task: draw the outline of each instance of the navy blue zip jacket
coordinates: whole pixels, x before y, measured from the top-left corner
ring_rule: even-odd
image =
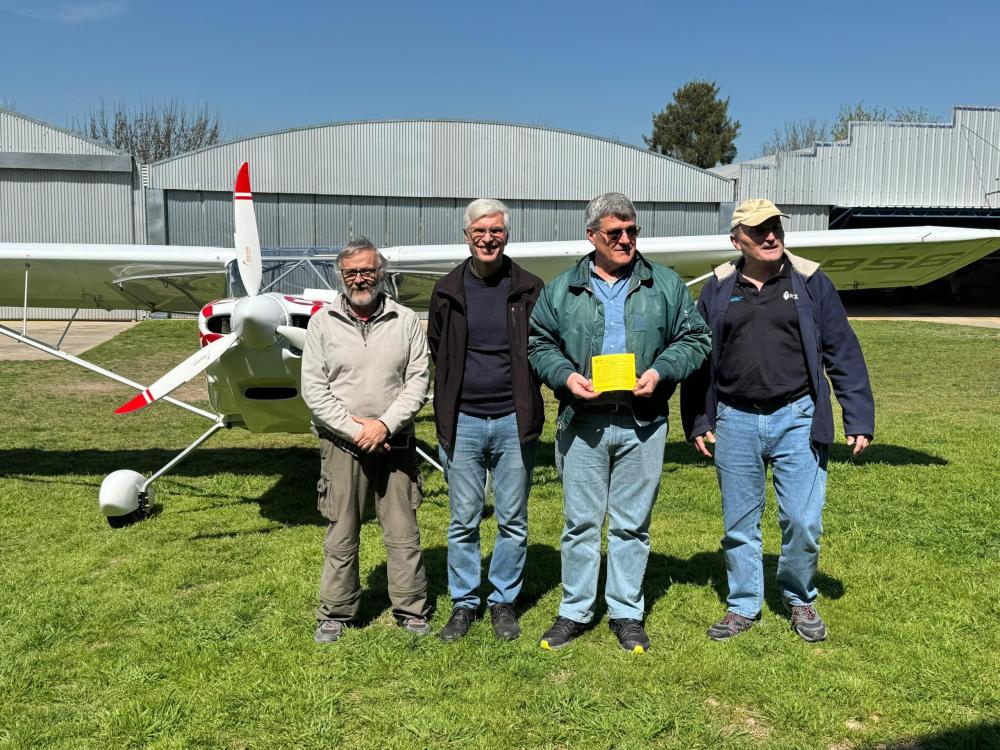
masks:
[[[813,442],[829,444],[834,441],[833,415],[827,375],[842,409],[845,435],[874,435],[875,409],[868,373],[859,343],[849,324],[842,304],[831,279],[819,269],[819,264],[786,252],[786,259],[792,266],[791,279],[803,348],[810,380],[810,390],[816,404],[811,432]],[[737,261],[731,261],[716,268],[704,286],[699,298],[698,310],[711,329],[713,344],[711,355],[704,365],[682,385],[681,396],[682,423],[688,440],[715,430],[717,369],[721,356],[723,325],[737,277]]]

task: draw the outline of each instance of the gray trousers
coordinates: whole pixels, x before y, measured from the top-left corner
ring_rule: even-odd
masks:
[[[318,620],[335,620],[348,622],[357,618],[361,594],[359,571],[360,528],[368,495],[374,494],[376,515],[382,528],[386,555],[388,590],[394,616],[400,621],[410,617],[423,617],[428,613],[427,585],[421,552],[419,531],[415,512],[422,499],[417,470],[415,444],[386,452],[357,457],[321,437],[321,475],[318,485],[318,509],[329,522],[324,541],[324,559],[320,582]]]

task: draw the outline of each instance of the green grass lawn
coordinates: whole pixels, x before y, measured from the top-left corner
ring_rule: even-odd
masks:
[[[158,514],[134,527],[112,531],[98,511],[97,494],[104,475],[122,467],[152,473],[205,429],[205,421],[164,403],[127,418],[112,413],[130,391],[58,361],[0,362],[0,748],[468,748],[983,748],[1000,746],[1000,530],[997,479],[1000,475],[1000,331],[909,323],[856,323],[872,373],[879,413],[877,442],[855,463],[842,443],[833,451],[818,587],[831,638],[823,644],[807,645],[790,631],[773,580],[779,536],[772,502],[764,521],[768,593],[762,624],[729,644],[711,642],[704,629],[724,613],[724,569],[719,550],[721,522],[714,470],[686,445],[674,414],[652,530],[653,546],[645,586],[651,652],[640,656],[621,651],[604,620],[563,652],[544,652],[536,644],[558,609],[561,491],[552,460],[552,420],[543,438],[530,506],[530,544],[520,640],[496,642],[486,621],[454,645],[408,635],[394,626],[388,611],[384,557],[378,524],[367,523],[362,534],[363,627],[349,630],[335,646],[317,647],[312,638],[324,523],[314,508],[319,455],[313,437],[223,432],[157,484]],[[196,339],[193,323],[145,322],[88,354],[91,360],[147,383],[191,352]],[[428,468],[420,524],[438,629],[451,610],[446,585],[447,494],[442,479]],[[429,408],[418,420],[421,438],[434,442]],[[488,556],[496,523],[484,523],[484,556]],[[201,385],[186,387],[186,398],[205,398]]]

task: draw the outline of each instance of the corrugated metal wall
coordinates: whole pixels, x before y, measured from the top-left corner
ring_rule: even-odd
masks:
[[[144,205],[137,175],[120,169],[122,158],[127,166],[130,160],[116,151],[69,132],[12,112],[0,110],[0,151],[8,160],[8,166],[0,169],[0,242],[48,242],[125,244],[135,242],[138,235],[144,242],[145,225]],[[144,315],[139,311],[80,310],[77,320],[132,320]],[[28,308],[29,319],[68,320],[73,310],[48,308]],[[0,307],[0,319],[17,320],[22,317],[22,308]],[[118,162],[110,169],[106,165],[110,162]]]
[[[18,169],[0,169],[0,242],[133,243],[133,190],[131,176],[128,172],[96,172]]]
[[[786,229],[790,231],[816,231],[829,229],[829,206],[791,205],[783,204],[779,208],[790,217],[785,223]]]
[[[144,311],[116,310],[107,311],[99,309],[81,309],[75,316],[76,321],[129,321],[146,319],[149,315]],[[62,308],[28,308],[27,320],[61,320],[68,321],[73,315],[73,310]],[[22,319],[22,309],[18,307],[6,307],[0,306],[0,321],[14,322],[18,325],[11,325],[15,330],[20,331],[19,323]],[[31,332],[29,327],[28,336]]]
[[[137,175],[122,170],[122,160],[126,171],[132,160],[128,156],[72,133],[5,110],[0,110],[0,153],[5,157],[4,166],[0,168],[0,242],[25,242],[130,243],[137,241],[137,226],[144,223],[144,217],[135,211],[134,191],[138,185]]]
[[[469,199],[427,199],[365,196],[328,196],[257,194],[254,201],[262,245],[275,247],[330,246],[342,245],[355,236],[364,235],[380,246],[462,243],[462,216]],[[166,197],[167,240],[169,244],[227,246],[232,244],[233,221],[231,193],[167,190]],[[508,199],[513,241],[584,240],[584,212],[587,201],[553,201]],[[717,203],[637,203],[638,219],[645,236],[669,236],[710,234],[717,232]]]
[[[254,189],[262,193],[424,198],[449,198],[492,195],[514,200],[587,200],[607,190],[620,190],[637,201],[721,202],[733,199],[733,183],[699,168],[638,148],[590,136],[539,127],[496,123],[441,121],[392,121],[343,123],[268,134],[210,148],[149,165],[149,187],[171,190],[230,191],[238,164],[249,160]]]
[[[875,122],[851,124],[848,141],[820,144],[810,151],[778,154],[774,166],[747,164],[741,165],[738,187],[739,200],[750,197],[767,196],[779,204],[868,207],[956,207],[989,208],[1000,206],[1000,130],[1000,108],[955,108],[952,123],[914,124]]]
[[[75,134],[32,119],[20,114],[0,109],[0,151],[51,154],[116,155],[117,151],[101,145]]]

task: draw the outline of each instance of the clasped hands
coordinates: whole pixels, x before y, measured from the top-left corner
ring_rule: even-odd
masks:
[[[389,436],[389,430],[380,420],[363,418],[352,416],[352,420],[361,427],[354,437],[355,444],[363,451],[367,453],[379,452],[389,450],[390,446],[387,441]]]

